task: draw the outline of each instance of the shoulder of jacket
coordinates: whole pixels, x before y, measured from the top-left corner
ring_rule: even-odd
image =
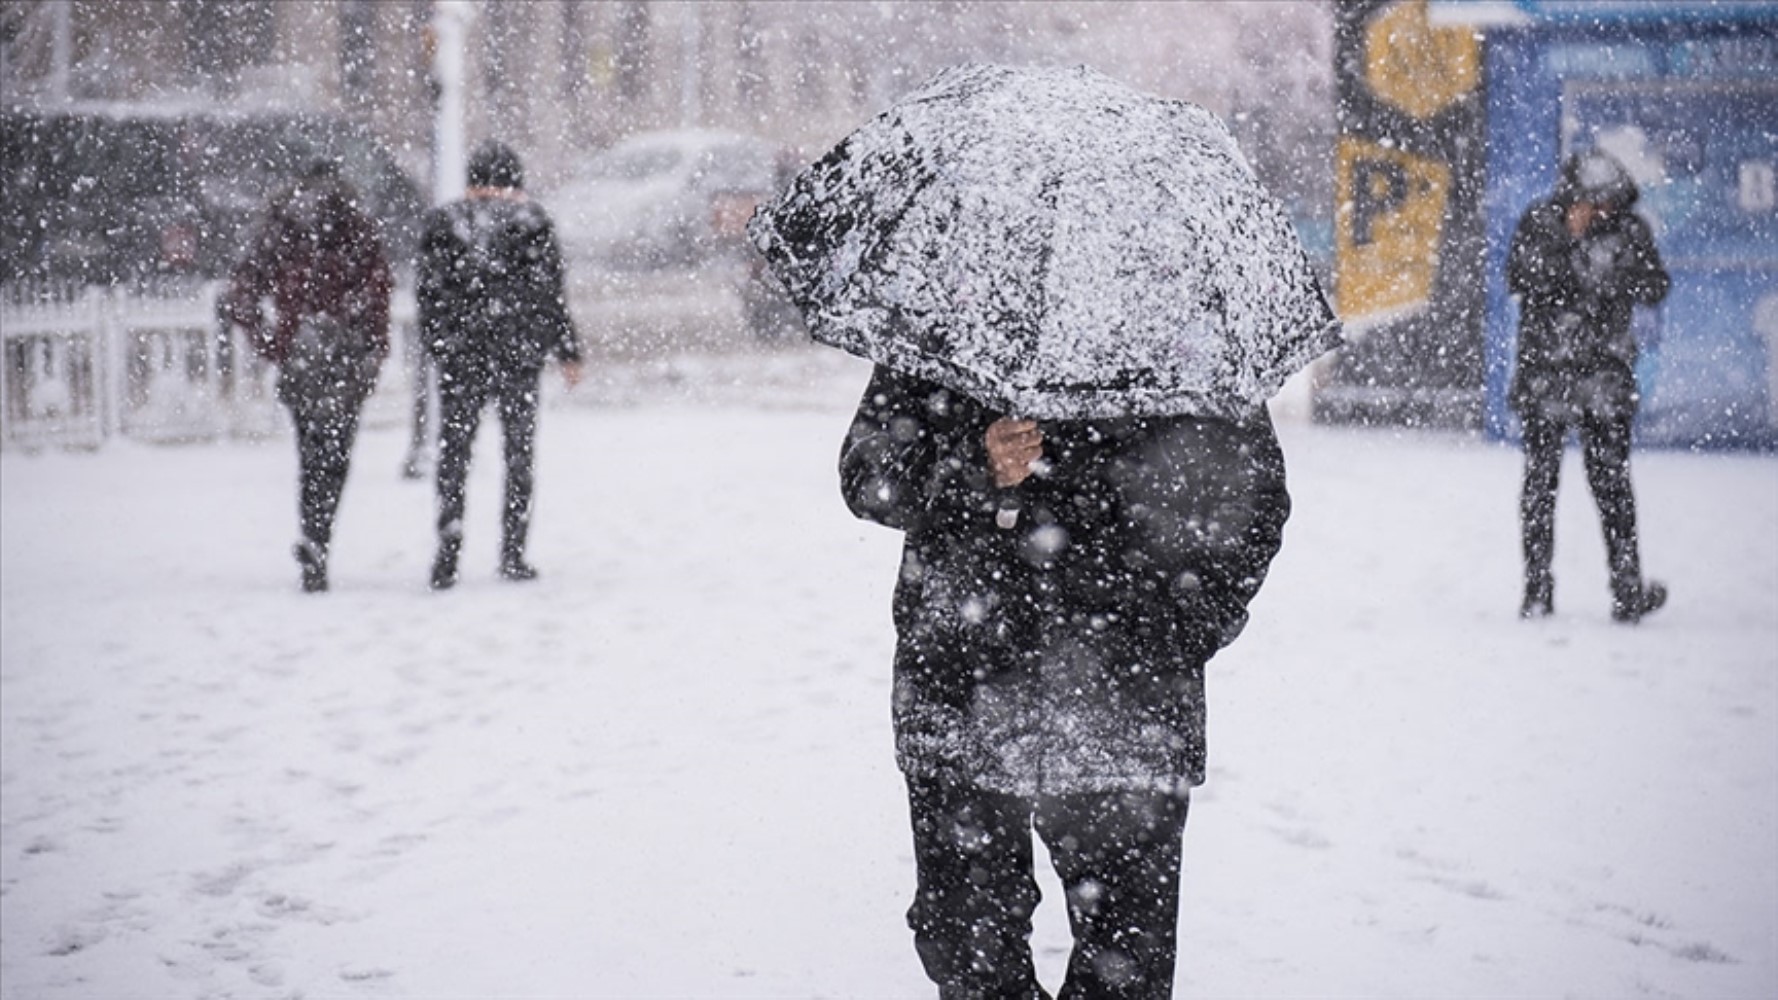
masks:
[[[458,206],[457,202],[429,209],[421,219],[422,230],[444,230],[450,228],[453,224],[453,220],[461,213],[454,211]]]
[[[1521,219],[1522,224],[1547,225],[1564,220],[1566,208],[1553,197],[1545,197],[1528,206]]]
[[[546,210],[534,200],[528,200],[513,203],[513,221],[529,229],[536,230],[545,230],[553,228],[552,220]]]

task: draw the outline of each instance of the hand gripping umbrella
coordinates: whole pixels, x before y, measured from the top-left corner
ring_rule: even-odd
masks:
[[[1051,69],[966,65],[947,70],[867,123],[802,172],[749,222],[749,234],[802,312],[815,339],[892,368],[954,388],[1004,413],[1050,421],[1172,415],[1240,416],[1269,398],[1291,374],[1340,341],[1340,328],[1288,217],[1257,179],[1219,119],[1193,104],[1143,95],[1087,68]]]

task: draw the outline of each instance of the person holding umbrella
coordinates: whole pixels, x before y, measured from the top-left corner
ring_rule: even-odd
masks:
[[[942,997],[1043,997],[1028,942],[1036,903],[1033,833],[1044,841],[1062,881],[1075,942],[1060,997],[1170,998],[1174,979],[1182,838],[1191,788],[1205,779],[1205,663],[1243,630],[1290,511],[1282,454],[1263,404],[1287,376],[1338,341],[1339,327],[1283,211],[1260,187],[1219,121],[1195,106],[1139,95],[1092,71],[963,66],[945,72],[844,140],[756,216],[750,233],[807,318],[812,336],[877,363],[840,452],[841,493],[854,514],[905,533],[895,598],[894,721],[897,759],[908,788],[918,888],[908,916],[920,961]]]

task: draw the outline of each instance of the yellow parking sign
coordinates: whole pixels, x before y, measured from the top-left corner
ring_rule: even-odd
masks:
[[[1339,141],[1336,162],[1336,305],[1342,318],[1349,321],[1393,316],[1428,302],[1437,273],[1444,223],[1451,184],[1451,169],[1446,163],[1358,137],[1346,136]]]

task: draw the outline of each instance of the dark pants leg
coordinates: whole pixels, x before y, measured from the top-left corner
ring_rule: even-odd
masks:
[[[939,986],[941,1000],[1029,1000],[1041,996],[1030,951],[1031,916],[1040,896],[1032,871],[1031,806],[1026,800],[954,783],[909,777],[908,781],[917,873],[916,899],[907,916],[917,950],[928,977]]]
[[[1528,611],[1535,602],[1549,608],[1553,591],[1552,561],[1553,556],[1555,508],[1566,428],[1564,424],[1536,414],[1524,414],[1522,418],[1522,438],[1525,461],[1520,506],[1523,554],[1525,570],[1525,600]]]
[[[296,433],[299,468],[299,523],[303,539],[315,546],[323,558],[329,546],[334,522],[349,469],[349,460],[359,420],[359,406],[349,400],[304,400],[290,406]]]
[[[1590,417],[1582,421],[1580,431],[1584,462],[1590,488],[1598,508],[1606,547],[1613,595],[1619,606],[1629,606],[1640,597],[1642,585],[1636,521],[1636,507],[1630,479],[1631,420]]]
[[[1186,813],[1186,796],[1154,793],[1062,796],[1032,800],[982,791],[955,783],[909,778],[918,880],[916,899],[908,917],[924,967],[945,1000],[1042,997],[1029,948],[1031,917],[1040,896],[1032,872],[1032,827],[1042,836],[1064,885],[1075,945],[1061,997],[1070,1000],[1170,997],[1175,962],[1180,848]]]
[[[485,381],[441,367],[439,372],[440,406],[439,450],[437,472],[437,528],[439,540],[439,562],[454,572],[456,557],[462,540],[466,485],[472,447],[488,392]]]
[[[1062,796],[1040,800],[1034,819],[1066,890],[1069,918],[1075,942],[1060,1000],[1166,1000],[1171,997],[1177,952],[1177,924],[1182,838],[1188,799],[1181,794],[1135,793]]]
[[[534,374],[528,378],[515,378],[502,385],[498,400],[498,412],[502,427],[506,471],[502,547],[503,566],[514,567],[522,564],[528,533],[534,485],[534,443],[539,403],[539,378]]]

